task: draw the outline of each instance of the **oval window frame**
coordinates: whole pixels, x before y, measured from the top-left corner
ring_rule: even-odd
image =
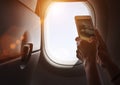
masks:
[[[43,48],[42,46],[43,52],[43,54],[47,62],[51,65],[57,68],[72,68],[72,67],[81,65],[81,63],[73,65],[68,65],[60,64],[52,60],[49,56],[46,49],[45,42],[45,32],[44,34],[45,30],[44,26],[45,24],[45,20],[44,20],[44,24],[42,26],[42,42]],[[88,1],[82,1],[86,6],[90,12],[90,16],[91,15],[94,26],[96,26],[96,17],[94,8],[90,2]],[[45,11],[45,17],[43,18],[45,19],[48,11],[47,11]],[[47,7],[47,10],[49,9],[49,7],[52,3]],[[80,0],[79,2],[81,2]],[[59,3],[58,1],[57,3]],[[69,1],[68,3],[70,3]],[[71,1],[71,3],[72,3],[72,2]]]

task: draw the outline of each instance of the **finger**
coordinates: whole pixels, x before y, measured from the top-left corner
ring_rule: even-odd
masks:
[[[83,58],[83,54],[81,50],[81,47],[78,51],[82,58]]]
[[[100,44],[104,43],[104,42],[98,31],[99,30],[95,30],[95,33],[97,38],[100,43]]]
[[[90,39],[90,43],[96,44],[97,48],[99,47],[99,42],[96,37],[91,37]]]
[[[75,40],[75,41],[79,41],[80,39],[80,37],[76,37]]]
[[[80,42],[79,40],[77,43],[77,47],[79,48]]]
[[[99,65],[100,63],[100,59],[98,55],[97,54],[96,60]]]
[[[105,67],[101,59],[100,60],[100,56],[96,56],[98,57],[96,59],[98,60],[96,60],[99,65],[103,67]]]
[[[78,43],[81,44],[77,47],[83,52],[86,50],[87,50],[88,47],[86,46],[89,46],[90,42],[89,42],[85,40],[82,40]]]
[[[95,36],[93,37],[94,36],[90,37],[88,41],[91,43],[93,42],[97,42],[97,40]]]
[[[76,49],[76,53],[77,59],[78,57],[81,61],[82,60],[82,56],[80,52],[77,50]]]
[[[80,44],[80,39],[81,41],[80,37],[76,37],[75,40],[77,44],[78,47]]]
[[[78,42],[77,40],[77,48],[80,48],[81,44],[81,43],[85,42],[87,42],[81,39],[80,38]]]
[[[78,50],[78,51],[81,56],[81,57],[83,61],[85,57],[84,54],[84,49],[81,48],[81,46]]]

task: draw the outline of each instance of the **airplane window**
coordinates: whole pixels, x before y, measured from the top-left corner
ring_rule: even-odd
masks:
[[[47,11],[46,16],[44,27],[45,29],[44,33],[45,39],[45,50],[48,56],[47,55],[47,59],[53,61],[55,63],[62,65],[73,65],[77,63],[78,61],[78,59],[76,57],[76,45],[75,38],[78,36],[77,33],[74,17],[77,15],[91,15],[91,13],[87,5],[83,2],[63,2],[65,3],[59,2],[60,3],[56,2],[50,5]]]

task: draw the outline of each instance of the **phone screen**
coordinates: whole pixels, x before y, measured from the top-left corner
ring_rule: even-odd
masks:
[[[75,20],[77,28],[78,34],[81,39],[88,40],[90,37],[95,35],[94,28],[92,20],[90,16],[75,16]]]

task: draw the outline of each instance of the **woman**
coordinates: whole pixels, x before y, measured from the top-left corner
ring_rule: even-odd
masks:
[[[98,32],[98,31],[95,30],[96,34],[96,36],[94,37],[92,37],[88,40],[90,41],[87,41],[83,40],[78,37],[76,38],[77,46],[77,56],[81,61],[82,59],[85,70],[87,78],[88,84],[89,85],[101,85],[100,77],[99,76],[97,67],[97,63],[105,69],[106,69],[108,73],[110,76],[112,83],[114,83],[114,85],[120,85],[120,70],[117,65],[115,65],[110,57],[106,46],[104,42]]]

